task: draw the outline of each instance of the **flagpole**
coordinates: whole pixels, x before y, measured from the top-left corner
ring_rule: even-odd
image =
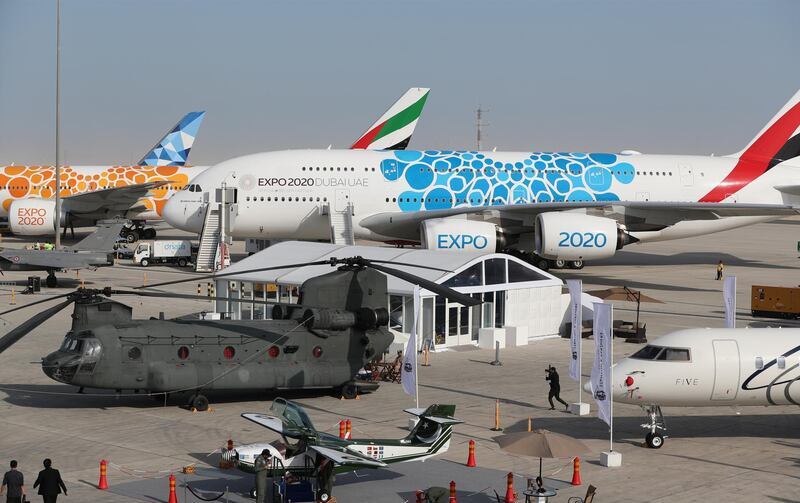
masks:
[[[419,335],[419,316],[420,294],[420,289],[419,285],[415,285],[414,292],[414,318],[415,332]],[[415,348],[414,360],[415,390],[415,400],[416,408],[419,408],[418,375],[418,358],[419,354],[416,347]],[[415,346],[418,345],[415,340]]]
[[[610,366],[609,370],[610,386],[609,385],[610,393],[609,400],[610,418],[610,452],[613,452],[613,422],[614,424],[613,415],[613,393],[614,389],[613,368],[613,340],[613,328],[609,334],[610,338]],[[614,318],[613,311],[613,303],[610,307],[610,325],[613,327],[613,322]]]

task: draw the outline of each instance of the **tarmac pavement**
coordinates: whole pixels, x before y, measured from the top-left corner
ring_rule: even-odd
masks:
[[[547,484],[559,488],[555,502],[584,494],[589,483],[599,488],[594,502],[687,501],[800,501],[800,416],[796,407],[755,407],[664,408],[669,436],[661,450],[643,449],[642,411],[634,406],[615,404],[615,450],[623,454],[623,467],[614,469],[599,466],[599,453],[609,448],[608,427],[594,416],[577,417],[559,410],[549,411],[544,370],[551,363],[561,371],[562,399],[576,401],[579,386],[567,377],[568,341],[555,337],[501,352],[502,367],[487,364],[495,358],[492,350],[443,351],[432,355],[432,366],[419,368],[420,403],[456,403],[456,416],[466,422],[457,426],[448,452],[428,462],[392,466],[389,470],[338,475],[334,494],[342,501],[398,502],[413,499],[414,490],[457,481],[460,501],[494,501],[493,489],[504,496],[506,472],[515,472],[515,489],[521,493],[525,477],[538,472],[538,459],[506,454],[493,441],[494,402],[501,401],[501,424],[506,431],[525,430],[529,416],[535,426],[580,438],[592,449],[582,463],[582,487],[567,485],[573,475],[570,460],[544,460]],[[211,395],[213,412],[195,413],[145,397],[88,390],[80,396],[74,388],[51,381],[41,372],[40,357],[58,347],[69,323],[69,308],[48,321],[0,357],[0,464],[17,458],[29,484],[48,456],[65,479],[70,494],[58,501],[95,502],[167,502],[167,475],[195,463],[204,490],[219,493],[234,480],[240,493],[246,490],[248,476],[233,471],[217,472],[215,451],[230,437],[238,444],[273,439],[275,435],[239,417],[242,412],[266,411],[272,396],[262,393],[229,396]],[[728,273],[738,278],[739,325],[800,326],[797,322],[749,318],[750,285],[755,284],[792,286],[800,283],[800,264],[796,244],[800,237],[800,217],[687,240],[630,246],[611,259],[590,264],[582,271],[556,271],[562,278],[583,278],[585,290],[627,285],[665,302],[641,305],[649,339],[685,327],[723,327],[721,283],[714,280],[715,264],[721,257]],[[294,393],[287,396],[303,404],[319,429],[335,433],[340,419],[351,418],[354,437],[403,437],[409,416],[401,412],[415,403],[397,384],[384,383],[377,392],[347,402],[326,394]],[[149,283],[195,274],[177,268],[120,266],[60,276],[63,287],[76,287],[82,278],[89,286],[133,287],[143,284],[145,272]],[[206,301],[124,298],[137,318],[184,315],[209,308]],[[109,459],[109,491],[96,490],[100,459]],[[68,291],[61,287],[30,296],[14,295],[18,305]],[[634,320],[635,304],[615,303],[615,318]],[[475,439],[478,469],[465,468],[468,440]],[[641,346],[615,340],[615,359],[631,354]],[[584,376],[588,379],[594,348],[591,341],[583,346]],[[15,326],[35,311],[23,310],[2,317]],[[168,287],[171,292],[196,293],[196,282]],[[11,291],[0,285],[0,309],[9,304]],[[6,273],[3,280],[24,280],[26,273]],[[164,231],[160,238],[185,236],[175,231]],[[19,240],[3,238],[3,245],[18,246]],[[199,501],[191,496],[185,501],[179,488],[179,502]]]

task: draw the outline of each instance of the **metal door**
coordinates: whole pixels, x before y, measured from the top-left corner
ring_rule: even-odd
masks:
[[[334,209],[338,212],[344,212],[347,208],[349,201],[349,191],[345,189],[337,189],[335,197],[335,204]]]
[[[733,400],[737,397],[740,379],[740,361],[738,345],[735,340],[713,340],[713,347],[715,367],[714,376],[714,383],[711,400]]]
[[[679,170],[681,182],[683,186],[692,186],[694,181],[693,173],[692,169],[689,165],[685,165],[681,164],[683,165],[679,165]]]

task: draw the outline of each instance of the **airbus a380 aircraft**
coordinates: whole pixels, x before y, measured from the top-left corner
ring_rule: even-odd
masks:
[[[646,443],[653,449],[663,446],[665,425],[660,406],[690,407],[713,406],[741,406],[800,405],[800,328],[758,328],[754,329],[693,329],[679,331],[660,337],[631,356],[620,361],[614,367],[613,401],[643,406],[648,416]]]
[[[206,112],[193,112],[188,114],[173,128],[134,166],[63,166],[61,173],[62,219],[60,226],[94,225],[96,221],[113,217],[122,217],[134,220],[136,227],[126,233],[132,243],[141,236],[149,239],[155,237],[155,229],[143,229],[143,222],[161,220],[162,208],[169,197],[179,190],[196,187],[188,183],[209,166],[188,166],[188,156]],[[53,233],[55,226],[54,218],[55,170],[53,166],[11,166],[0,167],[0,222],[7,217],[9,229],[16,235],[48,235]],[[355,149],[404,149],[410,140],[429,93],[429,88],[411,88],[380,117],[351,147]]]
[[[233,237],[260,237],[266,239],[328,239],[332,233],[326,209],[351,212],[355,238],[383,241],[406,240],[422,243],[427,248],[470,251],[515,248],[550,260],[571,261],[574,267],[582,267],[584,259],[605,259],[627,244],[689,237],[739,227],[796,213],[800,202],[800,96],[798,92],[741,152],[725,157],[557,152],[386,151],[305,150],[268,152],[232,159],[209,169],[195,179],[196,192],[180,191],[165,204],[164,218],[175,227],[200,233],[206,208],[202,192],[212,192],[223,183],[238,187],[238,214],[231,219]]]

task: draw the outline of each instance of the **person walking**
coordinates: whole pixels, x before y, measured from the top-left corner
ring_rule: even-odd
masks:
[[[555,410],[553,399],[554,398],[568,409],[568,404],[560,398],[560,386],[559,375],[554,367],[548,365],[546,379],[549,383],[550,387],[548,398],[550,405],[550,410]]]
[[[22,473],[17,470],[18,464],[16,460],[12,460],[10,463],[10,470],[4,474],[0,488],[0,497],[6,491],[6,503],[22,503],[25,493],[24,478]]]
[[[722,280],[723,276],[724,265],[722,261],[723,260],[719,260],[716,270],[716,280]]]
[[[267,503],[267,482],[270,460],[271,457],[268,449],[263,449],[260,455],[256,459],[254,463],[255,472],[256,494],[256,503]]]
[[[58,470],[52,468],[52,461],[48,458],[43,461],[44,470],[40,471],[36,480],[33,485],[33,489],[39,488],[38,493],[43,499],[43,503],[56,503],[58,495],[63,491],[63,495],[67,496],[67,489],[62,479]]]

